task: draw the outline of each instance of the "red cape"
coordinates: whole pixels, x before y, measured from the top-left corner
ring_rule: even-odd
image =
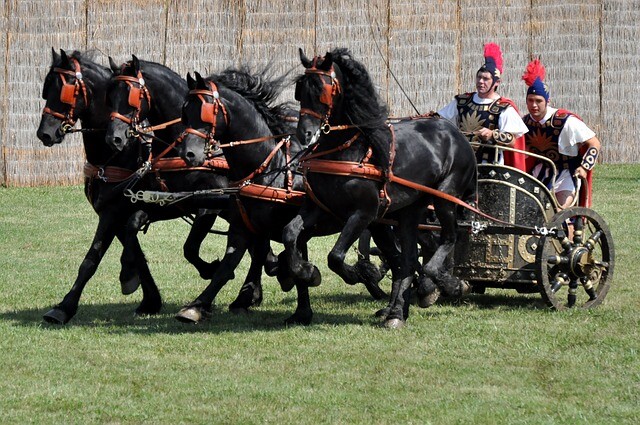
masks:
[[[504,161],[505,165],[513,167],[518,169],[524,172],[527,172],[526,155],[521,153],[505,150],[503,156],[504,154]],[[519,150],[525,151],[526,147],[524,135],[516,138],[513,146],[512,147]],[[505,97],[501,97],[500,101],[508,104],[515,109],[520,117],[520,113],[518,109],[513,100]]]

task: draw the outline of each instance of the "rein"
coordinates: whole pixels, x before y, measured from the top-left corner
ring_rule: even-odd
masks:
[[[383,182],[387,181],[425,193],[446,200],[462,207],[484,218],[497,223],[528,231],[538,231],[534,227],[513,224],[491,216],[481,211],[472,205],[456,197],[439,190],[405,179],[394,174],[392,168],[390,168],[386,179],[381,168],[373,165],[349,161],[331,160],[319,159],[317,158],[332,153],[342,151],[350,147],[357,138],[358,134],[336,148],[329,150],[320,152],[305,156],[300,159],[300,167],[304,170],[305,176],[307,172],[313,172],[334,175],[350,176]],[[393,126],[389,124],[389,128],[392,134],[392,138],[395,139]],[[312,196],[315,202],[320,202]],[[325,207],[320,203],[320,207]]]

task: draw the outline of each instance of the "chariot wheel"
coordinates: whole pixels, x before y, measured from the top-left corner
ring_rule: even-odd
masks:
[[[545,227],[551,233],[541,236],[536,255],[537,277],[542,296],[549,306],[558,310],[575,307],[582,308],[593,308],[602,303],[611,285],[615,263],[614,246],[609,228],[601,217],[591,209],[579,207],[572,207],[556,213]]]

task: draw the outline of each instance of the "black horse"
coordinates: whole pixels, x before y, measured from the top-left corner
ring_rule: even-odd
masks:
[[[181,156],[192,165],[198,165],[205,160],[207,152],[222,149],[230,166],[230,178],[239,189],[237,200],[238,208],[230,211],[230,223],[226,254],[208,287],[197,298],[178,313],[177,319],[188,322],[197,322],[206,317],[218,292],[227,281],[248,247],[254,245],[254,263],[260,261],[270,240],[281,241],[282,229],[297,212],[304,196],[302,178],[291,172],[291,158],[296,157],[301,148],[296,138],[288,136],[296,129],[288,118],[292,113],[285,104],[274,104],[286,77],[269,78],[266,71],[251,74],[247,69],[231,69],[204,79],[196,73],[196,79],[188,78],[190,92],[183,109],[183,120],[190,128],[181,145]],[[375,298],[386,296],[376,284],[381,276],[370,270],[360,278]],[[314,230],[325,234],[336,232],[338,223],[331,216],[328,221]],[[310,282],[297,290],[308,298],[308,287],[321,283],[317,268]],[[283,289],[288,292],[295,283],[282,272],[278,277]],[[252,264],[246,284],[260,280],[259,269]],[[298,322],[298,317],[294,315],[286,323]],[[306,255],[306,246],[301,246],[302,256]],[[279,271],[288,269],[280,264]],[[290,142],[291,149],[285,149]]]
[[[392,293],[389,305],[384,311],[385,327],[403,326],[409,311],[408,297],[417,259],[417,227],[427,205],[432,203],[441,226],[439,246],[424,268],[425,275],[436,283],[446,295],[459,295],[467,287],[448,273],[446,260],[456,241],[457,206],[448,200],[425,192],[433,189],[466,201],[475,201],[477,174],[474,153],[466,139],[455,126],[445,120],[437,119],[407,120],[388,126],[386,108],[381,104],[365,66],[354,60],[348,49],[335,49],[324,56],[308,60],[300,49],[300,58],[306,72],[296,80],[296,98],[301,105],[297,134],[305,145],[312,145],[313,153],[302,159],[302,166],[306,171],[307,189],[316,203],[307,202],[292,222],[285,228],[283,237],[291,271],[297,279],[311,280],[313,266],[303,259],[296,248],[300,238],[306,239],[318,218],[329,212],[344,222],[344,226],[336,243],[328,256],[329,268],[347,280],[353,273],[353,268],[344,262],[346,252],[366,227],[370,227],[372,231],[386,233],[389,245],[376,243],[381,250],[391,250],[385,254],[393,273]],[[394,253],[388,229],[370,225],[383,217],[396,223],[393,227],[401,246],[401,258]],[[346,169],[339,164],[345,161],[349,164]]]
[[[67,133],[71,131],[76,121],[80,120],[87,163],[84,168],[85,180],[85,195],[99,217],[97,229],[90,247],[79,268],[78,275],[71,289],[60,303],[44,315],[44,320],[52,323],[65,324],[76,314],[83,289],[96,270],[115,237],[120,240],[125,248],[121,257],[122,267],[120,277],[123,294],[133,293],[140,284],[143,290],[143,300],[136,310],[136,314],[155,314],[160,310],[162,303],[158,289],[152,277],[137,238],[138,228],[127,224],[143,205],[139,203],[134,205],[123,194],[123,189],[136,181],[136,171],[140,166],[140,150],[132,149],[116,153],[105,143],[106,129],[110,116],[106,101],[106,92],[112,76],[112,71],[94,62],[86,55],[76,51],[68,56],[62,49],[60,55],[52,50],[52,65],[45,79],[42,95],[46,103],[37,133],[38,138],[48,147],[62,142]],[[199,246],[213,224],[212,215],[203,215],[194,221],[194,225],[185,244],[185,257],[198,268],[201,275],[210,276],[213,265],[199,258]],[[183,211],[174,210],[172,218],[183,215]],[[156,215],[149,219],[153,221],[167,217]]]
[[[136,134],[143,138],[141,124],[143,120],[148,120],[151,126],[160,127],[180,116],[182,106],[188,91],[187,82],[173,71],[161,64],[141,60],[133,56],[131,61],[118,68],[113,62],[112,67],[115,74],[108,93],[112,119],[107,128],[107,142],[116,150],[130,148],[132,139],[127,135]],[[231,304],[230,309],[235,312],[242,312],[253,306],[258,306],[262,301],[262,289],[260,278],[263,265],[268,274],[274,275],[277,269],[277,259],[271,250],[267,239],[266,247],[261,246],[255,254],[252,245],[249,252],[252,256],[257,255],[259,259],[252,262],[251,278],[247,279],[235,301]],[[178,118],[178,122],[156,130],[152,147],[152,158],[157,157],[168,151],[174,155],[182,140],[191,136],[185,125]],[[200,189],[226,188],[229,181],[213,181],[200,178],[208,175],[198,171],[190,171],[181,177],[166,181],[166,185],[170,191],[196,191]],[[226,208],[221,212],[226,220],[228,196],[212,197],[202,205],[214,204]],[[204,160],[196,165],[190,160],[191,169],[199,169],[218,158]],[[137,226],[146,220],[145,211],[140,211],[132,225]],[[229,279],[234,278],[235,265],[230,271],[225,267],[223,271]],[[212,273],[209,277],[214,279],[216,274]],[[175,141],[169,145],[166,141]],[[231,179],[235,175],[231,171]],[[266,249],[266,255],[261,249]]]

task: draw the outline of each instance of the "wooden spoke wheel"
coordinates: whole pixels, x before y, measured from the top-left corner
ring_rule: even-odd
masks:
[[[612,237],[608,227],[602,218],[590,208],[574,207],[557,212],[545,228],[555,231],[541,237],[536,254],[537,278],[543,299],[553,308],[559,310],[573,307],[590,308],[600,305],[604,299],[610,287],[614,269],[614,247]]]

